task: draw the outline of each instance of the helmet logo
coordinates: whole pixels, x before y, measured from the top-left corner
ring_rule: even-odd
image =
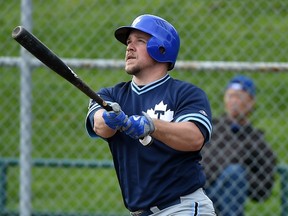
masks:
[[[141,20],[141,17],[137,17],[133,22],[131,26],[133,27],[137,25]]]

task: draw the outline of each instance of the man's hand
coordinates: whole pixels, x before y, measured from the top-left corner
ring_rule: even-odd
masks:
[[[113,111],[104,111],[102,115],[103,118],[106,125],[115,130],[118,130],[124,126],[128,119],[127,115],[122,111],[118,103],[112,103],[111,106],[113,109]]]
[[[155,128],[153,121],[149,115],[147,113],[143,112],[143,116],[133,115],[129,117],[127,122],[125,123],[121,129],[126,134],[135,139],[143,138],[148,135],[149,135],[154,132]]]

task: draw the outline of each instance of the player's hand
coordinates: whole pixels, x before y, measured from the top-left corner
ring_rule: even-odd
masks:
[[[155,128],[153,121],[149,115],[147,113],[143,112],[142,111],[143,115],[141,116],[137,115],[133,115],[129,117],[127,122],[125,124],[121,129],[126,134],[135,139],[143,138],[148,135],[149,135],[154,132]]]
[[[124,126],[128,119],[128,117],[121,109],[120,105],[117,103],[112,103],[111,106],[113,110],[114,111],[104,111],[102,115],[103,118],[106,125],[115,130],[119,130],[120,128]]]

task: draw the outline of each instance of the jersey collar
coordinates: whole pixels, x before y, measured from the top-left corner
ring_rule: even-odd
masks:
[[[169,74],[166,74],[165,76],[160,79],[148,84],[144,86],[140,87],[139,87],[132,79],[131,84],[132,91],[139,95],[140,95],[149,91],[163,84],[171,78]]]

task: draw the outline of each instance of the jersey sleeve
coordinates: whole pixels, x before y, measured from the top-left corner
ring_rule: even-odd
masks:
[[[212,115],[210,105],[206,93],[198,87],[191,87],[187,86],[181,90],[179,94],[179,98],[180,98],[177,102],[178,105],[177,110],[175,117],[175,122],[185,122],[190,121],[196,124],[196,125],[200,130],[204,137],[206,143],[211,139],[212,129],[212,122],[211,124]]]
[[[93,108],[91,104],[94,102],[91,99],[89,105],[88,109],[88,113],[85,120],[85,124],[86,130],[89,136],[92,137],[98,137],[96,133],[95,133],[93,129],[94,123],[94,115],[96,111],[100,108],[100,105],[97,109],[97,104],[93,105],[95,106]]]

